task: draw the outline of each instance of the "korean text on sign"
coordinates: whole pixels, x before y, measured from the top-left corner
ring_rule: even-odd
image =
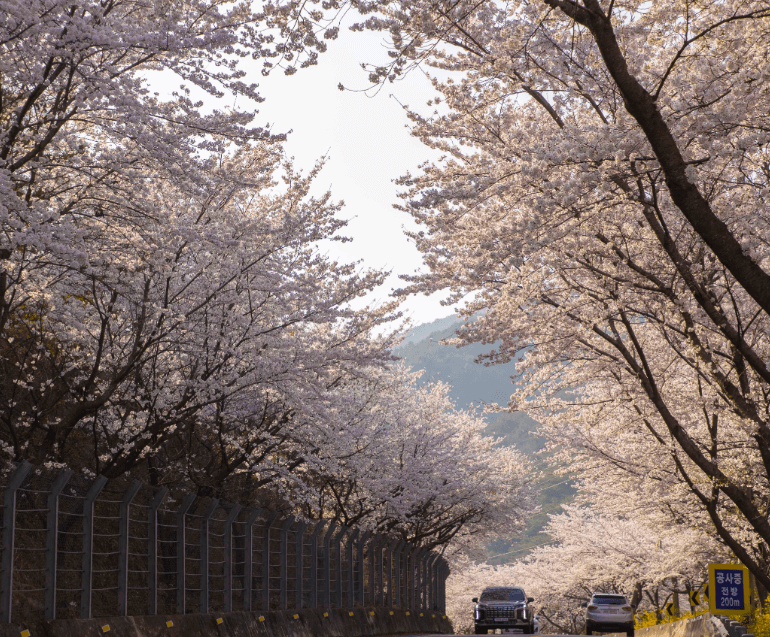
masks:
[[[741,571],[731,570],[715,569],[715,582],[717,586],[717,593],[716,606],[718,609],[731,610],[745,610],[744,600],[743,579],[743,574]]]
[[[711,613],[730,615],[744,615],[749,612],[750,602],[750,595],[747,569],[740,565],[726,564],[709,564],[709,581],[710,587],[709,601]]]

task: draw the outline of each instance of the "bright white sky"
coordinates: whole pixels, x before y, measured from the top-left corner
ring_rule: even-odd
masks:
[[[257,125],[270,124],[273,132],[290,132],[286,148],[289,155],[294,157],[297,168],[309,169],[319,157],[328,154],[328,160],[316,183],[319,189],[331,188],[334,199],[345,201],[344,218],[351,219],[346,232],[354,241],[344,244],[334,243],[327,249],[331,257],[348,262],[361,260],[363,266],[393,271],[388,283],[377,297],[383,300],[392,288],[402,287],[397,275],[414,272],[422,266],[420,255],[402,233],[402,227],[414,228],[411,217],[391,207],[397,200],[397,187],[393,181],[431,156],[431,151],[409,135],[407,117],[399,103],[421,108],[434,95],[428,79],[421,72],[414,72],[398,82],[386,85],[373,97],[338,89],[339,82],[349,88],[367,88],[367,73],[361,69],[360,62],[386,60],[381,35],[369,33],[354,33],[341,28],[338,40],[329,42],[329,50],[321,56],[317,66],[300,70],[289,78],[279,70],[260,80],[260,91],[265,100],[255,121]],[[410,297],[402,308],[416,325],[452,314],[452,309],[439,305],[439,298]]]

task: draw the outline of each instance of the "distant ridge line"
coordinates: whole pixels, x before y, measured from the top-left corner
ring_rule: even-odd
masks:
[[[437,332],[444,331],[448,328],[456,324],[461,324],[462,320],[459,316],[452,314],[443,318],[437,319],[429,323],[419,325],[412,328],[404,334],[404,340],[394,349],[397,350],[411,344],[416,344],[428,339],[433,334]]]

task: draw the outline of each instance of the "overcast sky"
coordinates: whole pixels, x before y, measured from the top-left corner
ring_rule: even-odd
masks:
[[[341,28],[338,40],[330,42],[329,50],[321,56],[318,65],[288,77],[279,71],[260,81],[261,92],[266,101],[260,104],[256,124],[270,123],[274,133],[291,131],[286,147],[289,155],[294,157],[297,167],[310,168],[319,157],[328,155],[327,163],[317,182],[320,189],[330,188],[335,199],[345,201],[344,217],[351,220],[346,233],[355,240],[345,244],[336,243],[328,248],[331,256],[348,261],[362,261],[365,266],[388,269],[393,273],[386,287],[378,297],[383,298],[394,288],[401,287],[398,274],[411,273],[422,266],[419,254],[402,233],[403,227],[414,228],[411,217],[391,207],[397,200],[397,187],[393,181],[431,156],[430,151],[409,135],[408,121],[401,104],[424,108],[433,93],[428,80],[422,73],[414,72],[401,81],[386,85],[374,96],[337,89],[339,83],[351,88],[367,87],[367,73],[361,69],[360,62],[385,60],[382,36],[370,33],[353,33]],[[404,310],[416,325],[452,314],[452,308],[441,306],[438,299],[421,296],[407,299]]]

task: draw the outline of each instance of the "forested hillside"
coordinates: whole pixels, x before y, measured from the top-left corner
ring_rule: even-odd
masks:
[[[413,370],[425,370],[419,382],[425,384],[442,381],[451,386],[450,395],[455,401],[458,408],[480,407],[485,404],[496,403],[504,407],[515,387],[512,383],[516,372],[514,363],[487,366],[474,361],[478,355],[489,350],[489,346],[474,344],[459,348],[442,342],[451,338],[462,323],[455,315],[412,328],[396,351]],[[501,446],[514,446],[535,461],[540,475],[532,476],[539,494],[540,511],[528,520],[526,531],[520,536],[492,542],[487,548],[490,564],[501,564],[523,557],[529,548],[548,542],[550,538],[541,531],[548,521],[547,514],[560,510],[561,504],[571,500],[573,492],[568,480],[554,474],[544,461],[543,453],[544,440],[534,434],[539,424],[523,412],[501,412],[484,414],[488,425],[484,434],[502,439]]]

